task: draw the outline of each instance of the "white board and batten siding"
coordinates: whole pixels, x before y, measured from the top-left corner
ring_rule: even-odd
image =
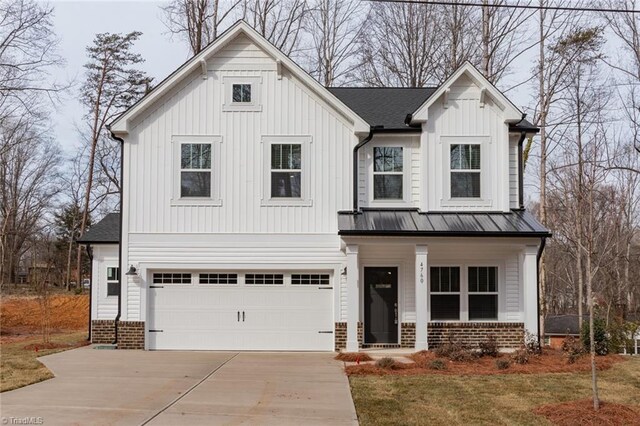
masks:
[[[112,267],[118,267],[119,251],[117,244],[96,244],[91,246],[93,251],[92,274],[92,285],[91,289],[92,293],[92,309],[91,320],[111,320],[116,317],[118,309],[118,296],[107,296],[107,268]]]
[[[509,211],[510,207],[509,175],[510,171],[509,156],[509,133],[502,112],[490,97],[486,96],[482,107],[480,101],[481,90],[471,79],[463,75],[451,86],[447,104],[441,99],[433,103],[429,109],[429,118],[424,124],[421,138],[422,154],[422,164],[426,165],[422,180],[425,195],[420,206],[423,211]],[[450,198],[449,179],[449,146],[456,143],[463,144],[481,144],[481,198],[460,200]]]

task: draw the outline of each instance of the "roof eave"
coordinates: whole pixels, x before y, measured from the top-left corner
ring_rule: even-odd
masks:
[[[547,232],[529,232],[525,233],[519,232],[493,232],[481,231],[477,232],[465,231],[466,232],[458,231],[391,231],[377,230],[373,231],[351,230],[341,230],[337,233],[342,236],[392,236],[415,237],[508,237],[547,238],[552,236]]]

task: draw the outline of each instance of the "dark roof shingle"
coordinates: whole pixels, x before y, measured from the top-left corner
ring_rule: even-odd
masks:
[[[120,243],[120,213],[109,213],[100,221],[91,227],[82,237],[78,239],[78,242],[86,244],[91,243],[104,243],[102,244],[116,243]]]

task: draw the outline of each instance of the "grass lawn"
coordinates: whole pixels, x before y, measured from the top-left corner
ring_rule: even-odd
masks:
[[[391,375],[385,376],[350,376],[350,383],[358,417],[362,425],[404,425],[415,424],[446,425],[481,424],[528,425],[549,424],[545,419],[532,413],[533,409],[541,405],[557,403],[587,398],[591,395],[591,377],[589,373],[551,373],[547,374],[512,374],[481,376],[430,375],[404,376]],[[600,400],[619,403],[640,407],[640,357],[616,365],[609,370],[599,372]]]
[[[51,349],[43,349],[36,351],[33,349],[25,349],[26,346],[41,343],[41,336],[36,336],[15,342],[0,344],[0,392],[6,391],[42,381],[53,377],[53,374],[41,363],[35,358],[74,348],[85,344],[87,335],[86,332],[72,332],[74,333],[56,334],[51,336],[51,341],[55,344],[63,345],[66,347]]]

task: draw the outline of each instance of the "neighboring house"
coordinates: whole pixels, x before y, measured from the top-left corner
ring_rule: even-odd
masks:
[[[118,347],[156,349],[246,350],[355,350],[368,345],[424,349],[439,345],[450,336],[474,342],[494,334],[503,348],[519,345],[525,330],[538,334],[537,262],[548,233],[523,207],[521,150],[523,140],[538,130],[522,118],[523,114],[470,64],[465,64],[438,88],[324,88],[245,23],[240,21],[180,68],[109,126],[123,147],[123,190],[121,230],[113,214],[107,217],[113,231],[105,242],[93,236],[98,224],[82,238],[93,247],[93,342],[113,341],[117,316]]]
[[[544,336],[545,338],[544,345],[556,349],[561,349],[564,339],[569,336],[579,339],[581,333],[579,325],[579,315],[571,314],[563,315],[549,316],[545,318],[544,327]],[[583,316],[583,321],[589,321],[589,316]]]

